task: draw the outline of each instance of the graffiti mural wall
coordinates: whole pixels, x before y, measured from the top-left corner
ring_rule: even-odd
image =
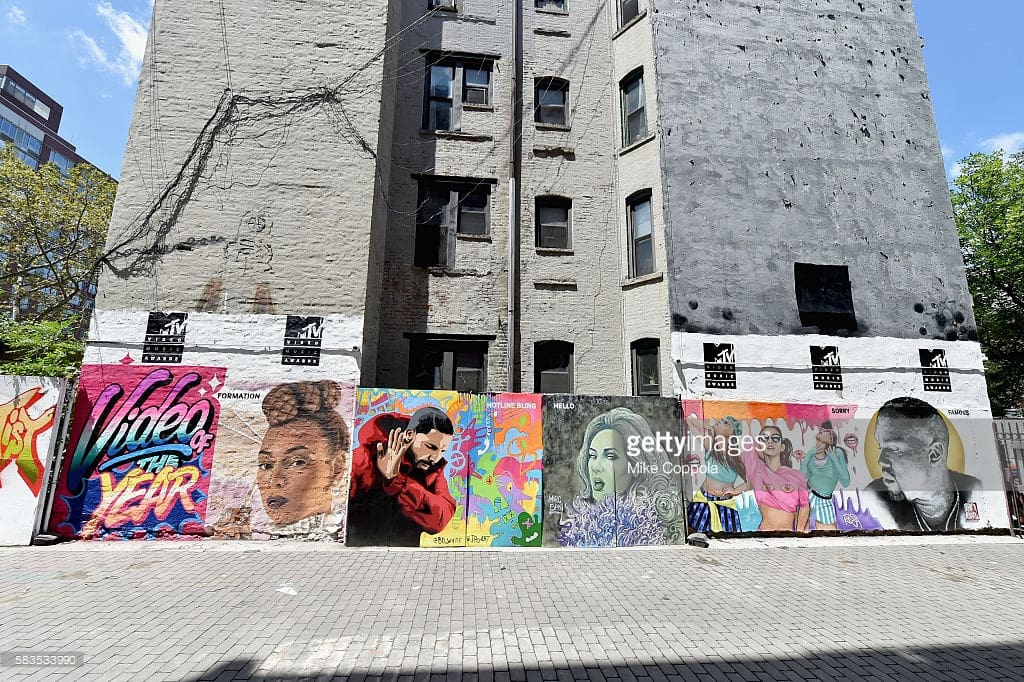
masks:
[[[64,537],[121,539],[162,537],[177,538],[265,539],[283,537],[307,540],[343,541],[350,451],[351,418],[358,379],[359,322],[339,315],[330,318],[259,315],[234,316],[180,313],[97,312],[76,401],[67,460],[58,483],[51,528]]]
[[[521,394],[472,395],[446,391],[418,391],[359,389],[357,398],[349,505],[348,545],[360,546],[416,546],[429,547],[540,546],[541,537],[541,482],[543,462],[540,396]]]
[[[51,466],[66,384],[63,380],[35,377],[0,376],[0,546],[21,545],[30,544],[38,515],[45,481]]]
[[[540,395],[516,394],[501,394],[489,397],[485,409],[487,441],[473,452],[469,480],[467,547],[500,546],[539,547],[542,541],[542,484],[544,449],[542,427],[542,400]]]
[[[686,477],[689,529],[706,533],[849,531],[939,532],[1008,526],[1002,478],[991,435],[991,418],[977,344],[890,340],[890,353],[879,354],[879,339],[846,339],[822,338],[713,337],[680,333],[674,340],[678,387],[685,395],[683,406],[688,445]]]
[[[347,544],[355,546],[465,546],[468,476],[473,453],[486,442],[486,397],[464,396],[452,391],[397,391],[362,389],[357,394],[353,448],[353,462],[349,492],[349,522]]]
[[[545,496],[544,541],[545,546],[590,547],[676,544],[684,542],[684,520],[679,449],[683,434],[679,402],[674,399],[544,395],[543,415]]]
[[[679,334],[673,342],[680,398],[513,394],[470,395],[453,392],[358,388],[361,322],[352,318],[176,313],[114,313],[98,312],[76,400],[65,463],[58,477],[50,528],[66,538],[138,538],[295,539],[365,546],[450,547],[616,547],[681,544],[687,531],[714,534],[886,531],[941,532],[1009,527],[1006,503],[977,345],[895,340],[883,357],[874,339],[731,337]],[[27,436],[5,442],[0,494],[8,493],[15,470],[24,488],[45,460],[25,454]],[[50,427],[41,394],[22,391],[16,434],[40,433]]]
[[[219,403],[212,389],[223,382],[225,368],[84,365],[82,371],[74,411],[68,455],[58,485],[53,514],[53,529],[65,537],[97,538],[114,535],[129,539],[149,536],[202,535],[216,438]]]

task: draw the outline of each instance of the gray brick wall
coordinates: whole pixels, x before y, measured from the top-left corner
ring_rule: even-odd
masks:
[[[102,273],[97,304],[100,309],[172,309],[230,313],[363,313],[368,269],[383,65],[386,2],[354,4],[341,12],[331,0],[296,3],[251,2],[193,3],[165,0],[156,4],[109,240],[111,268]]]

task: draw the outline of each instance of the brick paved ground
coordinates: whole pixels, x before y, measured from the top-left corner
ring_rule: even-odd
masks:
[[[3,668],[0,679],[198,680],[330,678],[529,680],[580,679],[796,680],[860,678],[886,680],[1024,679],[1024,544],[1005,538],[944,541],[735,541],[708,549],[489,552],[350,550],[299,545],[204,543],[83,544],[0,550],[0,649],[81,651],[87,663],[73,670]]]

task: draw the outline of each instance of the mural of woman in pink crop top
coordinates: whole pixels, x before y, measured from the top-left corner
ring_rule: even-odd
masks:
[[[792,443],[785,438],[778,427],[769,425],[762,428],[758,436],[756,449],[744,451],[742,457],[746,470],[747,482],[736,491],[753,490],[762,519],[759,531],[807,532],[809,525],[809,496],[807,478],[797,469],[793,468]]]

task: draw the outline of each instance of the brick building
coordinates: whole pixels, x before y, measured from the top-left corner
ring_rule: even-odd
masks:
[[[299,6],[228,2],[197,10],[188,3],[165,0],[156,6],[111,234],[114,257],[102,279],[99,307],[113,314],[131,310],[227,314],[354,315],[362,320],[361,383],[394,387],[698,395],[749,398],[775,382],[786,397],[785,376],[769,379],[765,357],[812,345],[784,362],[809,368],[830,360],[883,374],[905,363],[920,372],[914,344],[924,343],[974,375],[980,371],[971,303],[958,249],[912,3],[892,0],[828,3],[811,0],[767,6],[724,0],[697,4],[631,0],[521,3],[407,1],[346,6],[324,0]],[[726,351],[763,380],[694,388],[717,353]],[[910,359],[892,364],[894,347]]]
[[[901,530],[919,532],[1008,527],[980,351],[945,179],[913,8],[906,0],[806,0],[753,4],[741,0],[494,3],[486,0],[156,2],[76,406],[70,463],[62,472],[50,527],[69,537],[196,535],[336,539],[360,524],[376,474],[409,484],[387,466],[380,434],[434,437],[455,497],[405,498],[413,516],[434,509],[418,540],[426,547],[535,542],[554,547],[678,543],[687,529],[705,532]],[[417,543],[413,534],[390,535],[394,519],[346,536],[352,544]],[[748,443],[727,454],[683,438],[725,434]],[[906,432],[927,435],[898,462]]]

